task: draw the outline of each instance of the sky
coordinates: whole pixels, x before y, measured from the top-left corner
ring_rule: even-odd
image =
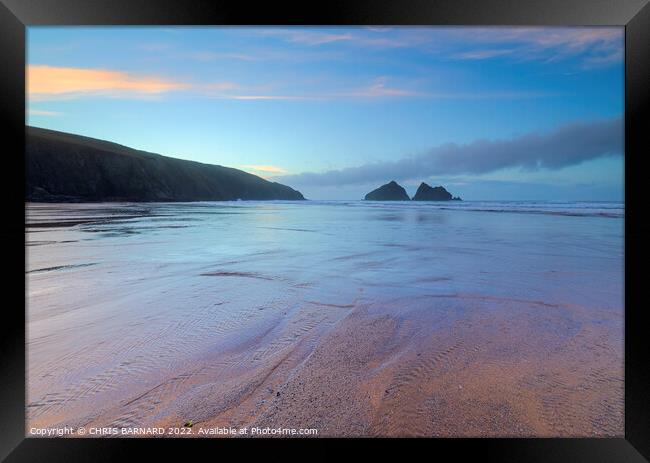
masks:
[[[618,27],[39,27],[27,28],[27,124],[102,139],[169,156],[238,168],[300,190],[309,199],[360,199],[371,190],[391,180],[399,181],[412,196],[420,182],[443,186],[465,200],[562,200],[621,201],[624,188],[624,29]]]

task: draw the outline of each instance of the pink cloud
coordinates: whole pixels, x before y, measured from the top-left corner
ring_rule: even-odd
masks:
[[[27,93],[31,99],[45,99],[49,97],[72,97],[84,95],[99,94],[109,96],[133,96],[158,94],[188,88],[186,84],[169,79],[155,76],[145,76],[119,71],[112,70],[46,66],[47,65],[28,65],[27,70]]]

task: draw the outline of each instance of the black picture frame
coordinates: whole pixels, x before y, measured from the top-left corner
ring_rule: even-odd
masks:
[[[434,0],[389,1],[385,0],[336,0],[295,3],[277,1],[256,3],[229,0],[0,0],[0,50],[1,60],[0,125],[5,131],[3,164],[5,168],[2,184],[6,220],[1,232],[6,255],[4,283],[6,292],[16,298],[5,298],[0,349],[0,457],[10,461],[113,461],[134,456],[133,451],[142,449],[191,460],[195,452],[208,452],[216,458],[223,458],[222,449],[235,446],[244,454],[261,443],[310,459],[306,445],[323,447],[325,453],[331,452],[331,439],[301,440],[270,439],[260,440],[162,439],[49,439],[25,437],[25,320],[20,308],[25,300],[25,279],[19,268],[25,264],[24,243],[25,28],[34,25],[328,25],[340,24],[353,25],[616,25],[625,26],[625,275],[625,437],[617,439],[376,439],[370,445],[381,451],[388,450],[396,444],[426,446],[425,451],[435,459],[451,451],[454,461],[469,453],[485,460],[521,462],[592,462],[643,461],[650,458],[650,373],[643,296],[648,248],[647,239],[649,228],[644,217],[646,172],[641,168],[643,157],[650,152],[650,132],[647,125],[650,88],[650,7],[647,0]]]

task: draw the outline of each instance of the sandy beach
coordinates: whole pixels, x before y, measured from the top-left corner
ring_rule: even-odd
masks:
[[[27,241],[28,430],[33,427],[70,426],[76,428],[180,427],[192,419],[192,435],[214,427],[309,428],[318,430],[318,436],[543,437],[606,437],[623,435],[623,365],[622,218],[611,212],[559,213],[547,210],[502,212],[391,206],[372,207],[361,204],[227,204],[217,205],[32,205],[28,208]]]
[[[412,300],[415,309],[406,309],[408,321],[393,314],[401,308],[359,308],[351,311],[328,333],[310,333],[313,324],[298,321],[241,349],[202,360],[174,378],[147,392],[125,407],[121,405],[89,426],[135,425],[124,419],[130,417],[149,426],[176,426],[192,417],[196,427],[263,427],[315,428],[325,436],[435,436],[442,437],[537,436],[615,436],[623,426],[622,353],[614,335],[578,308],[545,307],[545,314],[539,314],[539,302],[479,300],[473,297],[442,297],[434,303],[436,311],[466,310],[472,315],[431,333],[426,327],[431,320],[431,308]],[[572,335],[557,335],[554,325],[570,329]],[[486,309],[499,310],[499,315],[486,316],[479,314]],[[509,307],[505,310],[496,309],[497,304]]]

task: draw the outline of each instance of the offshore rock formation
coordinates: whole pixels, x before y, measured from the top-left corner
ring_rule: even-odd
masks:
[[[384,201],[408,201],[410,199],[404,188],[394,181],[392,181],[387,184],[381,186],[365,195],[365,200]]]
[[[460,200],[460,197],[454,197],[442,186],[432,187],[422,181],[415,195],[412,199],[415,201],[439,201]]]

